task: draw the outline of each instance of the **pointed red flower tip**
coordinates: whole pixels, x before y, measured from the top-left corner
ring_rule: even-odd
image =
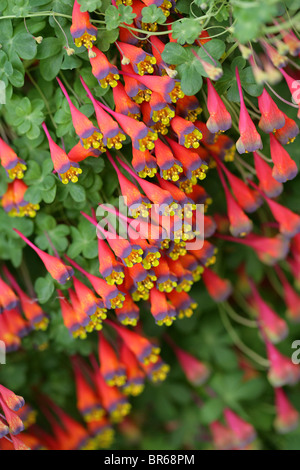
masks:
[[[82,173],[82,171],[79,167],[78,163],[72,162],[72,165],[65,151],[58,146],[53,140],[50,135],[45,123],[43,123],[42,126],[45,132],[49,142],[50,152],[52,161],[54,166],[54,170],[57,172],[59,177],[63,184],[67,184],[71,180],[74,184],[79,180],[77,175]]]
[[[0,395],[10,410],[17,412],[19,410],[25,405],[25,401],[23,397],[19,396],[18,396],[13,392],[2,385],[0,383]]]
[[[30,323],[31,327],[36,329],[46,331],[49,321],[48,317],[46,315],[43,311],[39,304],[33,299],[23,292],[9,271],[4,266],[4,272],[6,277],[9,281],[15,291],[18,295],[21,305],[22,310],[26,318]]]
[[[167,377],[168,374],[170,370],[170,366],[163,361],[159,358],[159,360],[155,363],[150,363],[146,365],[145,364],[141,364],[142,368],[145,372],[149,380],[150,380],[155,383],[160,383],[164,381]]]
[[[26,337],[31,330],[31,327],[29,323],[23,318],[18,308],[8,311],[4,311],[2,315],[6,316],[8,326],[10,327],[10,331],[17,336],[21,338]]]
[[[251,119],[244,102],[242,88],[239,75],[238,69],[236,66],[236,77],[239,91],[240,99],[240,108],[239,125],[240,137],[236,143],[237,151],[241,154],[245,153],[252,152],[263,147],[260,135],[259,135],[253,122]]]
[[[272,175],[277,181],[282,183],[295,178],[298,173],[298,169],[296,163],[292,159],[288,153],[278,141],[273,134],[270,134],[270,143],[271,157],[274,164]]]
[[[110,386],[114,386],[121,387],[125,384],[126,380],[126,373],[124,365],[122,364],[117,356],[115,351],[109,342],[104,338],[103,334],[99,334],[99,340],[98,347],[100,366],[100,370],[101,374],[106,382]]]
[[[133,68],[136,73],[142,76],[146,73],[151,75],[154,71],[153,67],[156,63],[155,57],[147,53],[140,48],[133,45],[121,42],[117,42],[118,45],[123,57],[129,59],[131,64]]]
[[[24,426],[22,421],[17,414],[8,407],[3,398],[2,399],[0,395],[0,404],[2,408],[6,420],[8,424],[10,434],[13,435],[17,435],[23,431],[24,430]]]
[[[74,287],[77,297],[80,303],[82,309],[88,317],[94,315],[97,310],[101,304],[101,302],[96,297],[92,290],[80,281],[75,277],[73,279]]]
[[[102,140],[102,135],[99,129],[95,127],[91,121],[80,111],[78,110],[72,102],[65,88],[60,79],[56,78],[62,91],[66,98],[68,102],[70,108],[72,119],[73,124],[76,133],[80,138],[82,145],[87,149],[91,148],[98,149],[102,150],[103,145]],[[44,127],[45,133],[46,131]]]
[[[195,386],[199,386],[204,384],[208,380],[210,373],[209,369],[205,364],[195,357],[183,350],[178,347],[174,347],[174,351],[176,355],[180,365],[184,372],[188,381]]]
[[[268,379],[273,387],[281,387],[285,385],[293,385],[299,382],[300,378],[300,370],[299,366],[293,363],[290,358],[283,355],[273,346],[273,344],[266,340],[266,345],[268,358],[270,362],[270,366],[268,374]]]
[[[235,437],[231,429],[223,424],[217,421],[214,421],[209,425],[213,440],[214,445],[217,450],[233,450],[233,449],[235,445]]]
[[[122,388],[123,393],[127,395],[136,396],[143,392],[144,386],[145,376],[144,372],[140,369],[139,364],[135,356],[132,352],[126,345],[123,341],[120,348],[120,360],[124,365],[126,369],[126,375],[127,379],[125,384]]]
[[[115,256],[113,252],[110,248],[105,241],[98,237],[98,244],[99,266],[99,272],[109,285],[113,285],[115,284],[120,285],[123,283],[125,275],[124,274],[124,270],[122,264],[118,261],[117,261]]]
[[[158,165],[160,169],[160,174],[163,179],[168,180],[174,181],[178,181],[181,173],[183,172],[182,165],[179,160],[175,159],[173,154],[170,148],[158,138],[155,145],[155,154]]]
[[[297,428],[299,423],[299,413],[290,402],[287,396],[282,388],[275,388],[276,417],[274,421],[274,426],[277,432],[281,434],[288,433]]]
[[[0,314],[2,310],[11,310],[15,308],[19,304],[19,300],[18,298],[10,287],[0,278]]]
[[[144,101],[148,102],[150,99],[152,91],[135,78],[133,74],[134,72],[131,66],[126,65],[122,65],[122,71],[126,73],[123,75],[125,86],[125,91],[128,96],[135,102],[139,104],[143,103]]]
[[[80,368],[80,364],[73,362],[73,366],[76,386],[77,406],[78,409],[83,416],[84,420],[88,423],[102,418],[105,412],[102,406],[100,398],[90,384],[86,379]]]
[[[113,87],[117,86],[120,77],[118,73],[118,69],[114,65],[110,64],[110,63],[104,53],[94,46],[93,46],[91,50],[90,57],[90,61],[92,68],[92,72],[95,77],[98,81],[100,86],[105,89],[109,86]]]
[[[150,177],[150,178],[154,177],[157,172],[157,164],[156,159],[152,156],[148,150],[142,151],[132,148],[132,155],[133,157],[131,162],[134,169],[138,174],[142,178]]]
[[[78,142],[70,151],[68,154],[68,157],[71,162],[73,162],[77,163],[84,160],[89,157],[98,157],[100,154],[100,150],[99,150],[92,148],[87,149],[82,146],[81,142]]]
[[[259,186],[262,191],[270,198],[277,197],[283,191],[283,187],[282,183],[278,182],[272,175],[272,170],[268,163],[263,160],[256,152],[253,152],[254,160],[255,165],[256,175],[259,180]]]
[[[253,283],[251,283],[254,297],[255,304],[258,312],[258,322],[265,336],[270,342],[274,344],[278,343],[284,339],[288,334],[288,328],[286,322],[277,315],[266,302],[262,299]]]
[[[163,325],[168,326],[172,325],[173,322],[176,318],[176,311],[172,305],[167,301],[166,294],[162,292],[155,288],[153,288],[150,292],[151,313],[153,316],[157,325],[161,326]]]
[[[255,430],[252,425],[245,421],[230,409],[226,408],[224,411],[224,414],[229,427],[232,431],[234,435],[235,439],[235,443],[238,448],[244,448],[254,441],[256,438],[256,434]]]
[[[285,124],[281,129],[277,129],[275,133],[274,134],[277,140],[283,145],[285,145],[294,142],[294,141],[296,137],[299,133],[299,128],[295,121],[287,116],[287,115],[283,113],[285,120]]]
[[[61,284],[65,284],[73,275],[74,273],[73,269],[69,266],[65,265],[60,259],[46,253],[38,248],[29,240],[18,230],[14,228],[13,230],[21,237],[23,241],[29,245],[37,254],[41,259],[45,266],[47,270],[54,279]]]
[[[126,296],[122,307],[116,310],[115,312],[119,322],[126,326],[129,325],[136,326],[139,319],[139,314],[140,312],[138,307],[129,294],[126,294]]]
[[[300,216],[289,209],[270,199],[266,197],[266,200],[274,217],[279,224],[279,230],[286,238],[291,238],[300,232]]]
[[[225,165],[223,165],[221,161],[217,159],[219,165],[224,172],[228,180],[236,200],[241,208],[245,211],[249,213],[255,212],[262,203],[262,199],[257,191],[252,191],[247,185],[247,184],[228,170]]]
[[[90,20],[90,16],[88,12],[82,12],[80,9],[80,5],[77,0],[74,0],[73,10],[72,15],[72,24],[70,30],[72,36],[77,47],[81,47],[83,45],[89,49],[93,46],[93,42],[95,42],[97,37],[97,28],[91,24]]]
[[[171,139],[166,138],[176,158],[182,165],[184,173],[187,178],[192,180],[193,185],[197,184],[197,179],[203,180],[206,176],[205,172],[208,167],[201,159],[196,152],[192,148],[191,150],[184,147]]]
[[[280,236],[270,237],[264,237],[252,234],[249,234],[245,240],[248,245],[255,249],[260,260],[264,263],[271,266],[275,264],[279,261],[285,258],[288,252],[289,248],[289,240],[284,237]]]
[[[71,289],[68,289],[70,300],[74,313],[74,317],[77,321],[79,325],[86,329],[87,332],[91,332],[90,331],[88,327],[90,322],[90,320],[88,316],[84,311],[81,304],[80,300],[77,295],[75,291]]]
[[[16,178],[19,179],[23,178],[26,167],[25,161],[19,158],[12,148],[2,139],[0,137],[0,160],[1,164],[4,168],[9,178],[13,180]]]
[[[187,148],[191,148],[197,149],[200,145],[200,140],[202,139],[202,135],[200,131],[194,126],[194,124],[176,115],[171,122],[171,126],[173,130],[177,135],[180,145]]]
[[[135,332],[118,325],[107,319],[107,323],[114,328],[119,335],[123,340],[127,346],[133,353],[136,356],[140,363],[146,363],[144,364],[154,363],[158,361],[158,356],[160,352],[160,348],[154,345],[146,338]]]
[[[189,96],[185,95],[182,99],[181,97],[177,102],[176,107],[176,115],[177,115],[185,119],[194,123],[197,119],[199,114],[201,114],[202,110],[202,109],[198,100],[195,96]]]
[[[137,120],[138,120],[141,114],[139,105],[132,100],[128,95],[125,90],[124,85],[119,82],[117,86],[113,88],[113,94],[115,105],[115,112],[126,115]]]
[[[212,133],[216,133],[225,131],[229,129],[232,124],[231,117],[224,104],[220,97],[213,86],[208,77],[207,80],[207,106],[210,116],[206,124],[208,130]]]
[[[205,268],[202,275],[202,279],[209,294],[215,302],[221,302],[226,301],[232,292],[232,287],[230,282],[226,279],[222,279],[213,271],[208,268]]]
[[[252,222],[243,211],[230,192],[227,187],[223,176],[218,166],[218,172],[224,188],[227,206],[227,210],[228,216],[230,223],[230,231],[233,236],[239,237],[243,237],[250,233],[254,227]]]
[[[107,412],[110,416],[110,421],[117,423],[121,422],[124,418],[130,412],[131,406],[128,402],[127,397],[121,393],[117,387],[113,386],[109,386],[104,379],[100,371],[96,371],[95,376],[95,380],[99,395],[102,397],[103,406]]]
[[[258,98],[258,104],[261,114],[262,115],[258,125],[265,133],[270,133],[274,132],[278,129],[282,129],[285,124],[285,116],[280,110],[274,101],[265,89],[264,89],[262,94]]]
[[[280,69],[280,71],[284,77],[288,86],[294,102],[299,106],[297,117],[300,118],[300,85],[299,80],[296,80],[290,76],[282,69]]]

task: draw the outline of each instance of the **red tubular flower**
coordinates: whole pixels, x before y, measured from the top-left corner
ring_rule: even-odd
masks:
[[[273,47],[265,41],[260,40],[262,41],[260,41],[263,46],[265,50],[267,55],[275,67],[281,69],[281,68],[286,66],[288,60],[285,56],[281,54]]]
[[[88,316],[84,311],[81,306],[81,305],[80,301],[75,292],[70,288],[68,291],[70,299],[71,304],[73,309],[74,315],[79,325],[81,325],[87,332],[88,330],[89,332],[88,327],[90,320]]]
[[[102,399],[103,406],[107,412],[110,416],[111,421],[117,423],[122,421],[126,415],[130,413],[131,406],[128,402],[127,397],[121,393],[117,387],[108,385],[101,374],[97,365],[96,361],[94,361],[94,371],[95,369],[94,378],[98,392]]]
[[[192,217],[192,211],[196,209],[196,207],[192,199],[188,198],[186,194],[177,186],[169,181],[167,181],[158,175],[157,178],[161,187],[169,192],[172,196],[181,206],[177,212],[180,217],[186,216],[187,217]]]
[[[191,288],[194,283],[193,274],[182,265],[180,260],[175,261],[171,259],[168,259],[167,262],[171,273],[175,275],[177,279],[177,283],[176,290],[178,293],[185,292],[189,292]]]
[[[77,0],[74,0],[73,10],[72,15],[72,24],[70,30],[72,36],[75,44],[77,47],[81,47],[83,44],[88,50],[92,47],[97,37],[97,28],[90,23],[90,17],[88,12],[82,12],[80,9],[80,5]]]
[[[265,197],[266,202],[267,202],[274,217],[279,224],[279,230],[286,238],[291,238],[300,232],[300,216],[291,211],[291,210],[267,197]]]
[[[295,121],[287,116],[287,115],[283,113],[285,120],[285,124],[281,129],[277,129],[275,133],[274,134],[277,140],[283,145],[285,145],[293,142],[298,134],[299,134],[299,128]]]
[[[80,303],[82,309],[87,316],[92,317],[100,310],[103,310],[103,306],[101,301],[96,297],[92,290],[80,281],[75,277],[73,279],[74,287],[77,297]],[[105,314],[103,319],[107,318]]]
[[[155,123],[161,123],[165,126],[169,126],[171,121],[175,115],[175,111],[173,107],[167,103],[162,95],[154,91],[151,96],[150,100],[148,104],[150,107],[150,116],[151,120]]]
[[[25,194],[28,188],[28,187],[23,181],[16,179],[11,184],[13,195],[14,208],[18,210],[17,214],[14,209],[10,215],[19,217],[28,216],[33,219],[36,215],[36,213],[40,208],[39,204],[33,204],[25,200]],[[7,209],[4,207],[5,211]]]
[[[77,407],[80,412],[84,418],[85,421],[89,423],[93,421],[101,419],[105,413],[100,399],[96,392],[92,387],[85,377],[81,370],[79,363],[75,359],[72,361],[74,370],[76,389],[77,403]]]
[[[159,347],[153,345],[149,340],[135,332],[127,329],[116,324],[109,320],[107,320],[107,323],[114,328],[119,335],[123,340],[127,346],[133,353],[136,356],[140,363],[148,364],[157,362],[159,357],[160,349]]]
[[[296,35],[294,34],[292,30],[288,31],[282,30],[280,31],[283,40],[288,47],[289,48],[289,52],[291,55],[296,56],[300,53],[300,42]]]
[[[0,339],[4,342],[6,347],[6,351],[9,352],[15,351],[19,349],[21,345],[21,340],[16,334],[11,331],[11,328],[7,320],[7,315],[2,314],[1,316],[0,314]]]
[[[299,423],[299,415],[298,411],[294,408],[288,399],[282,388],[275,388],[276,417],[274,422],[274,426],[277,432],[281,434],[288,433],[297,428]]]
[[[295,364],[291,361],[290,357],[283,356],[273,345],[273,344],[266,340],[266,345],[268,358],[270,362],[270,368],[268,374],[268,379],[273,387],[280,387],[284,385],[293,385],[297,383],[300,379],[300,368]]]
[[[278,182],[272,175],[272,170],[268,164],[268,163],[263,160],[256,152],[253,152],[254,160],[255,165],[256,175],[259,180],[259,188],[270,198],[277,197],[283,191],[283,187],[282,183]]]
[[[255,430],[252,425],[246,422],[230,409],[226,408],[224,411],[224,414],[229,427],[232,431],[234,435],[235,441],[235,446],[239,448],[244,448],[251,443],[256,439],[256,434]]]
[[[150,177],[150,178],[154,177],[157,172],[157,166],[156,159],[152,156],[148,150],[142,151],[132,148],[132,155],[133,157],[131,162],[134,169],[138,174],[142,178]]]
[[[1,198],[1,205],[6,213],[8,213],[9,216],[14,217],[18,215],[18,209],[15,203],[14,196],[14,188],[12,184],[10,182],[7,187],[6,194],[5,192]]]
[[[174,307],[167,301],[166,294],[160,291],[155,288],[153,288],[150,292],[151,313],[153,316],[157,325],[161,326],[162,325],[170,326],[176,318],[177,313]]]
[[[258,98],[258,104],[260,111],[262,115],[258,125],[265,133],[270,133],[274,132],[278,129],[284,128],[285,122],[285,115],[281,112],[276,104],[272,99],[265,88],[262,94]]]
[[[227,130],[232,126],[231,117],[224,104],[220,97],[213,86],[208,77],[207,79],[207,106],[210,116],[206,124],[208,130],[212,133],[222,132]]]
[[[144,386],[145,375],[139,366],[139,364],[135,356],[132,352],[126,345],[123,341],[120,347],[120,358],[121,362],[125,365],[126,371],[126,375],[127,379],[125,384],[122,388],[123,393],[128,395],[136,396],[143,392]]]
[[[19,158],[12,148],[2,139],[0,137],[0,160],[1,164],[4,168],[9,178],[13,180],[16,178],[18,179],[22,179],[24,175],[24,171],[26,170],[26,166],[25,161]]]
[[[125,85],[125,91],[128,96],[135,102],[139,104],[143,103],[144,101],[148,102],[150,99],[152,91],[135,78],[134,79],[135,75],[133,75],[133,70],[131,66],[123,65],[122,64],[122,68]],[[139,78],[138,74],[136,78]]]
[[[108,418],[102,417],[101,419],[92,421],[88,423],[88,428],[94,439],[96,449],[97,448],[106,449],[111,446],[114,439],[114,431],[110,422]]]
[[[204,60],[197,54],[195,50],[191,49],[193,54],[201,64],[203,68],[206,75],[212,80],[217,81],[223,75],[223,71],[221,67],[218,67],[210,62],[208,62]]]
[[[123,114],[132,118],[138,120],[141,114],[139,105],[134,102],[128,95],[125,90],[124,86],[119,82],[117,86],[113,88],[113,94],[115,106],[115,111],[118,113]]]
[[[237,177],[227,169],[225,165],[216,157],[214,157],[219,165],[222,169],[226,176],[229,182],[234,195],[240,207],[245,211],[249,213],[255,212],[262,203],[262,199],[257,191],[252,191],[242,180]]]
[[[103,151],[103,144],[102,140],[103,136],[98,129],[93,124],[83,113],[78,110],[72,102],[64,86],[58,77],[57,79],[60,87],[68,102],[70,108],[72,119],[73,124],[76,133],[79,137],[82,144],[85,149],[91,149],[89,148],[98,149]]]
[[[122,305],[124,298],[125,298],[122,292],[118,291],[117,287],[110,285],[108,285],[106,281],[88,273],[76,263],[67,256],[65,255],[66,259],[88,279],[96,292],[103,301],[105,308],[110,309],[120,308]]]
[[[216,135],[216,136],[214,144],[210,145],[211,144],[205,144],[206,147],[208,151],[212,153],[217,155],[222,161],[228,162],[232,162],[234,159],[236,148],[234,143],[233,140],[226,135],[224,134]]]
[[[215,263],[216,259],[217,248],[205,239],[202,248],[197,250],[193,250],[191,253],[203,266],[207,266],[211,265]],[[189,246],[187,242],[187,251],[189,248]]]
[[[179,144],[187,148],[192,148],[197,149],[200,145],[199,141],[201,140],[202,136],[201,132],[194,126],[194,124],[176,115],[171,122],[171,126],[173,130],[178,136]]]
[[[58,290],[60,304],[63,321],[65,326],[68,330],[71,336],[75,338],[79,338],[84,339],[86,338],[86,331],[84,327],[80,323],[78,318],[74,311],[74,308],[64,296],[62,292]]]
[[[129,136],[131,138],[133,147],[138,150],[145,151],[146,149],[151,150],[153,149],[155,145],[154,142],[158,137],[156,132],[152,132],[145,124],[122,114],[117,113],[108,108],[100,103],[103,109],[104,109],[114,116],[114,117],[119,123],[122,128]]]
[[[197,177],[201,180],[205,178],[206,176],[205,172],[208,168],[206,164],[200,159],[198,155],[194,150],[190,150],[177,143],[171,139],[167,138],[166,139],[174,153],[174,155],[179,161],[182,165],[184,172],[185,176],[190,180],[194,186],[197,182]]]
[[[9,311],[3,311],[2,315],[6,318],[6,321],[8,326],[13,334],[21,338],[26,337],[31,330],[31,327],[29,323],[23,318],[19,310],[19,309],[16,308]]]
[[[253,293],[255,305],[258,311],[258,322],[265,336],[271,343],[275,344],[283,340],[288,334],[288,328],[286,322],[277,315],[271,308],[261,297],[253,282],[251,280],[252,295]]]
[[[226,279],[222,279],[213,271],[206,267],[202,274],[202,278],[206,288],[209,294],[216,303],[226,301],[232,292],[232,287],[230,282]]]
[[[193,315],[193,311],[197,308],[197,305],[193,299],[185,292],[179,292],[173,291],[169,293],[168,292],[167,296],[169,300],[176,310],[178,319],[189,318]]]
[[[9,428],[9,433],[14,436],[19,434],[20,433],[24,430],[24,426],[23,423],[17,414],[9,408],[5,402],[1,395],[0,397],[0,404],[2,408],[6,420]]]
[[[233,236],[241,237],[245,236],[252,231],[253,226],[252,221],[248,218],[234,198],[228,189],[226,185],[225,180],[223,176],[219,167],[217,167],[220,179],[224,188],[227,205],[227,210],[228,216],[230,223],[230,231]]]
[[[202,110],[202,109],[198,100],[195,96],[189,96],[185,95],[182,99],[181,97],[177,102],[176,107],[176,115],[177,115],[185,119],[194,123],[197,119],[199,114],[201,114]]]
[[[10,287],[0,278],[0,314],[2,310],[11,310],[18,306],[19,302],[18,298]]]
[[[165,380],[170,370],[170,366],[164,362],[160,359],[155,363],[150,363],[146,365],[145,364],[141,364],[142,367],[146,374],[149,379],[150,380],[155,383],[159,383]]]
[[[282,285],[283,289],[284,300],[287,308],[286,313],[287,316],[290,321],[296,323],[300,322],[300,295],[295,291],[287,280],[287,279],[283,272],[278,265],[274,267]]]
[[[260,135],[259,135],[253,122],[251,119],[246,107],[243,96],[242,88],[239,75],[238,69],[236,66],[236,78],[238,86],[240,98],[240,110],[239,125],[240,137],[236,143],[236,148],[240,154],[252,152],[263,147]]]
[[[23,408],[25,404],[25,401],[23,397],[19,396],[18,396],[13,392],[2,385],[0,383],[0,395],[3,400],[10,410],[16,412]]]
[[[49,323],[49,319],[38,303],[27,295],[23,291],[19,286],[9,271],[4,266],[4,272],[6,277],[9,281],[15,291],[18,295],[23,313],[34,329],[45,331],[47,328]]]
[[[120,77],[118,73],[118,69],[114,65],[110,64],[110,63],[104,53],[94,46],[93,46],[91,50],[90,57],[90,61],[92,68],[92,73],[97,79],[100,86],[105,89],[109,86],[113,88],[117,85]]]
[[[298,172],[297,166],[295,162],[291,158],[287,151],[283,147],[274,136],[273,134],[270,134],[270,143],[271,157],[274,164],[272,175],[277,181],[282,183],[295,178]]]
[[[181,367],[187,379],[192,385],[197,386],[203,385],[209,378],[210,372],[207,366],[197,358],[180,348],[174,344],[173,349],[175,353]]]
[[[154,273],[151,269],[146,270],[141,263],[137,264],[136,264],[132,267],[127,269],[127,273],[131,278],[133,280],[135,287],[137,287],[138,291],[142,293],[150,291],[154,286],[154,281],[158,280],[157,279],[156,275]]]
[[[217,421],[215,421],[210,424],[210,429],[215,447],[218,450],[232,450],[234,447],[235,438],[233,433],[231,429],[225,426],[221,423]]]
[[[37,254],[40,258],[44,264],[46,269],[55,280],[61,284],[65,284],[74,274],[73,269],[69,266],[65,265],[60,259],[46,253],[38,248],[29,240],[18,230],[14,228],[13,230],[21,237],[23,241],[29,245]]]
[[[175,159],[173,154],[170,148],[159,139],[155,142],[155,154],[158,165],[160,169],[160,173],[161,177],[165,179],[165,180],[178,181],[181,173],[183,172],[182,165],[179,160]]]
[[[135,72],[140,75],[143,76],[145,73],[152,74],[154,71],[153,65],[157,64],[154,56],[145,52],[140,48],[133,45],[121,42],[118,42],[117,45],[123,56],[129,59]]]
[[[67,184],[70,181],[74,183],[78,182],[78,175],[82,173],[82,171],[79,167],[78,163],[70,161],[66,152],[62,149],[54,142],[49,133],[45,123],[43,123],[42,126],[47,136],[49,142],[51,158],[54,166],[54,168],[63,184]]]
[[[115,351],[110,344],[105,338],[103,334],[99,334],[98,350],[99,356],[100,368],[100,372],[106,382],[110,386],[114,386],[121,387],[125,384],[126,380],[126,373],[124,365],[122,364],[117,356]]]
[[[95,110],[98,124],[102,134],[103,134],[103,144],[109,149],[113,147],[118,150],[122,148],[122,142],[127,139],[125,135],[119,127],[117,123],[113,120],[109,114],[105,112],[95,99],[91,93],[91,92],[85,83],[82,77],[80,77],[82,84],[87,92],[88,96],[92,102]]]
[[[1,440],[3,437],[9,434],[9,428],[4,420],[0,417],[0,450],[2,445],[3,440]]]
[[[96,149],[92,148],[87,149],[83,147],[80,141],[70,150],[69,154],[68,152],[68,157],[71,162],[73,162],[77,163],[84,160],[89,157],[97,157],[100,155],[100,151]]]
[[[280,69],[280,71],[284,77],[291,93],[292,97],[294,101],[299,107],[297,115],[298,118],[300,118],[300,85],[299,80],[296,80],[290,76],[282,69]]]
[[[175,275],[170,272],[169,266],[166,259],[162,257],[160,261],[158,266],[154,268],[155,275],[157,278],[157,283],[156,281],[157,289],[161,292],[166,292],[168,293],[172,291],[177,285],[177,279]]]
[[[133,300],[131,296],[127,293],[124,301],[123,306],[115,311],[117,317],[120,323],[127,326],[128,325],[136,326],[139,319],[139,315],[140,311],[139,308]]]

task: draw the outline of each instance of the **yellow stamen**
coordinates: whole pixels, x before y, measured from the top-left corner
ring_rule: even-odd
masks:
[[[124,259],[124,261],[128,267],[132,267],[135,264],[141,263],[142,259],[143,250],[141,249],[135,250],[137,249],[132,249],[131,253],[130,254],[127,258]]]
[[[81,37],[77,38],[75,38],[75,44],[77,47],[81,47],[83,45],[88,49],[92,48],[93,47],[93,43],[97,40],[96,36],[90,35],[89,33],[85,32]]]
[[[166,105],[163,109],[156,111],[155,109],[152,116],[152,119],[155,123],[159,121],[160,121],[165,125],[169,125],[170,121],[175,115],[175,111],[167,106]]]
[[[76,167],[72,167],[72,165],[69,170],[65,173],[64,174],[60,174],[61,178],[63,184],[68,184],[69,182],[70,181],[74,183],[76,183],[78,180],[77,174],[78,175],[82,173],[82,169]]]
[[[110,285],[115,285],[113,284],[120,285],[124,282],[125,275],[122,271],[118,272],[117,271],[113,271],[110,275],[105,278],[107,283]]]
[[[27,168],[26,165],[22,164],[23,163],[18,162],[16,166],[14,168],[7,170],[8,174],[10,179],[14,180],[15,178],[20,179],[22,179],[24,176],[24,172],[25,172]]]
[[[176,82],[175,86],[171,92],[169,94],[173,103],[176,103],[179,99],[184,97],[184,94],[182,90],[181,91],[181,86],[179,82]]]
[[[156,63],[156,61],[155,57],[148,55],[146,55],[145,59],[137,64],[138,74],[142,76],[146,73],[148,74],[152,74],[154,71],[153,65],[157,64]]]
[[[118,150],[120,150],[122,147],[122,142],[126,140],[126,136],[122,133],[119,133],[118,135],[112,138],[108,138],[107,141],[107,148],[110,149],[113,147]]]
[[[121,77],[117,74],[109,73],[104,79],[100,79],[99,82],[100,82],[100,86],[105,89],[109,86],[110,86],[113,88],[117,86],[118,85],[118,81],[120,78]]]
[[[83,145],[85,149],[89,149],[92,148],[97,149],[103,152],[104,152],[105,148],[103,144],[103,135],[99,132],[95,131],[90,137],[83,139],[82,140]]]
[[[149,131],[146,137],[139,139],[139,150],[144,152],[146,149],[151,150],[155,147],[154,141],[155,142],[158,138],[158,136],[156,132]]]
[[[183,172],[183,168],[177,164],[175,163],[170,169],[162,171],[163,175],[163,179],[168,180],[170,180],[174,182],[178,181],[180,174],[181,173]]]
[[[199,142],[202,138],[202,134],[198,129],[194,129],[190,134],[185,135],[185,140],[184,145],[186,148],[190,148],[192,147],[196,149],[197,148],[199,148],[200,144]]]
[[[144,101],[149,102],[151,97],[152,92],[150,89],[146,89],[144,90],[140,90],[136,96],[132,98],[137,104],[141,104]]]

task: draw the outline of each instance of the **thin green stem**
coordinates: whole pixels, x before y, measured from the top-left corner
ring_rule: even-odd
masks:
[[[55,121],[49,105],[49,103],[46,97],[41,89],[37,83],[34,79],[29,71],[30,70],[26,70],[26,74],[40,95],[44,102],[54,127],[57,128],[57,125]]]

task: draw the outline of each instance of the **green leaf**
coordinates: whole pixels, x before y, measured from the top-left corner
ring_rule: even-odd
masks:
[[[224,404],[221,398],[210,398],[202,405],[200,409],[199,416],[200,422],[204,425],[208,425],[214,421],[219,420],[222,415]]]
[[[46,59],[50,57],[52,57],[56,55],[61,51],[63,46],[61,40],[55,37],[46,37],[48,38],[44,38],[42,42],[38,47],[36,58],[40,60],[41,59]]]
[[[170,43],[167,43],[162,54],[162,57],[164,61],[168,64],[176,65],[183,64],[188,58],[187,52],[185,48],[178,44],[173,42],[168,42]]]
[[[43,78],[47,81],[52,81],[58,74],[60,70],[62,64],[64,53],[63,55],[63,51],[60,51],[60,52],[53,56],[49,58],[41,60],[40,63],[40,71]]]
[[[116,28],[122,23],[131,24],[136,15],[133,11],[131,7],[120,4],[118,8],[112,5],[107,8],[105,13],[105,17],[106,27],[108,31],[114,30]]]
[[[73,199],[77,202],[83,202],[86,200],[86,196],[85,189],[79,184],[78,183],[74,184],[70,183],[70,194]]]
[[[202,27],[200,23],[194,19],[186,18],[180,20],[173,23],[172,26],[173,31],[172,33],[172,37],[177,40],[178,43],[183,45],[184,43],[193,44],[197,38],[198,39],[202,31]]]
[[[102,1],[100,0],[81,0],[80,3],[80,11],[85,12],[87,11],[92,12],[101,7],[102,3]]]
[[[145,23],[156,23],[161,24],[165,23],[166,19],[166,17],[163,12],[161,8],[159,8],[154,4],[151,5],[142,9],[142,22]]]
[[[55,288],[54,282],[50,274],[47,274],[46,277],[42,278],[42,277],[38,278],[35,283],[35,291],[37,294],[38,299],[39,303],[43,304],[47,302],[50,298],[54,292]]]
[[[20,33],[15,36],[13,42],[13,46],[15,50],[22,59],[24,59],[29,60],[34,58],[37,52],[37,44],[35,40],[31,35],[26,32],[27,33]]]

